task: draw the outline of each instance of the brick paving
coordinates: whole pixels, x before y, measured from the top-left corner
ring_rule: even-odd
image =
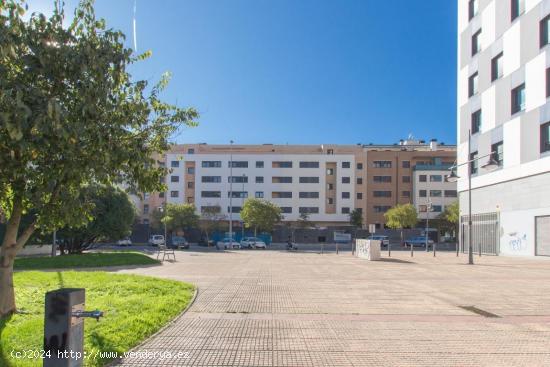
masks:
[[[121,271],[188,281],[199,285],[198,297],[189,311],[157,335],[145,342],[136,351],[186,353],[184,357],[159,359],[129,358],[118,363],[124,366],[435,366],[550,366],[550,259],[524,259],[500,257],[476,257],[476,266],[465,265],[466,256],[456,257],[451,253],[439,253],[437,258],[419,251],[412,260],[406,252],[393,252],[391,260],[384,255],[383,261],[371,262],[354,258],[347,252],[325,254],[276,251],[250,251],[210,252],[193,249],[187,252],[179,252],[175,263],[166,262],[161,266]],[[471,306],[499,316],[495,318],[485,317],[458,306]]]

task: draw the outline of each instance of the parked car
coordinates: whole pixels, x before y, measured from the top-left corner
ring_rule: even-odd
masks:
[[[224,238],[223,240],[219,241],[218,240],[217,246],[226,249],[240,249],[241,247],[240,243],[231,238]]]
[[[426,245],[426,237],[424,236],[419,236],[415,237],[412,237],[405,240],[405,245],[408,246],[416,246],[425,247]],[[430,239],[428,239],[428,247],[434,246],[433,245],[434,241]]]
[[[371,240],[377,240],[381,241],[381,246],[388,246],[390,242],[389,239],[389,237],[384,235],[371,235],[366,239]]]
[[[256,237],[244,237],[241,241],[241,243],[240,243],[242,247],[251,248],[261,248],[265,249],[266,248],[266,244],[260,239]]]
[[[116,244],[120,246],[131,246],[132,244],[131,238],[127,237],[117,241]]]
[[[174,247],[180,249],[189,249],[189,244],[186,239],[185,237],[179,236],[173,236],[172,239],[172,247]]]
[[[158,246],[166,243],[163,235],[152,235],[149,240],[149,244],[153,246]]]
[[[215,241],[210,239],[210,240],[207,241],[206,238],[203,237],[199,240],[198,245],[201,246],[215,246]]]

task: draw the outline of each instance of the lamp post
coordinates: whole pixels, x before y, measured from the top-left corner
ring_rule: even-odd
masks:
[[[432,203],[430,199],[429,199],[427,204],[426,207],[426,223],[425,238],[425,242],[426,252],[429,252],[428,246],[429,244],[429,217],[432,206]]]
[[[460,177],[456,174],[454,170],[461,166],[467,165],[468,185],[468,256],[468,264],[474,264],[473,259],[472,228],[472,187],[471,183],[472,177],[472,163],[486,157],[490,157],[488,163],[482,166],[482,168],[489,169],[495,168],[500,164],[494,160],[494,152],[478,157],[471,159],[471,129],[468,132],[468,160],[463,163],[455,165],[449,168],[451,174],[445,178],[449,182],[457,182]],[[481,243],[480,245],[479,253],[481,254]]]
[[[242,201],[241,210],[244,205],[245,199],[245,193],[244,195],[245,189],[245,178],[246,176],[243,172],[242,177],[242,193],[241,191]],[[241,217],[241,230],[242,228],[241,237],[241,241],[244,237],[244,222]]]
[[[230,170],[230,176],[229,181],[230,185],[229,196],[229,236],[232,240],[233,236],[232,221],[232,214],[233,210],[232,205],[232,192],[233,174],[232,176],[233,169],[232,171],[233,165],[232,150],[233,140],[230,140],[230,164],[229,162]]]

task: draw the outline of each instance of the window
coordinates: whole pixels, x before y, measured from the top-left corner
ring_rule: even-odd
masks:
[[[525,84],[523,84],[513,89],[511,93],[512,104],[512,108],[511,113],[513,115],[521,111],[525,110]]]
[[[255,182],[258,183],[264,183],[264,177],[262,176],[256,176],[255,178]]]
[[[471,174],[477,174],[478,170],[479,162],[477,159],[478,155],[478,152],[476,151],[471,153],[470,154],[470,166]]]
[[[319,183],[319,177],[300,177],[299,179],[299,183]]]
[[[524,13],[525,9],[525,0],[511,0],[511,21],[513,21],[517,18],[522,14]]]
[[[233,192],[228,192],[228,197],[235,198],[248,198],[248,192],[244,191],[231,191]]]
[[[349,162],[342,162],[342,168],[349,168],[351,167],[351,163]]]
[[[292,198],[292,192],[272,192],[272,198]]]
[[[427,213],[427,205],[419,205],[419,212],[425,213],[426,211]]]
[[[148,225],[149,223],[149,219],[145,218],[142,220],[142,222],[143,224]]]
[[[427,190],[419,190],[419,197],[427,197]]]
[[[304,199],[315,199],[319,198],[319,192],[299,192],[299,198]]]
[[[334,150],[332,149],[328,149],[327,151],[327,155],[333,155],[334,154]]]
[[[411,194],[410,191],[402,191],[402,197],[409,198],[410,198]]]
[[[258,168],[264,168],[264,161],[256,161],[255,165],[257,169]]]
[[[411,177],[409,176],[402,176],[402,183],[410,183],[411,181]]]
[[[547,98],[550,97],[550,68],[546,69],[546,96]]]
[[[361,193],[357,193],[356,195],[356,199],[358,200],[362,200],[363,196],[363,194]]]
[[[319,168],[319,162],[300,162],[299,165],[300,168]]]
[[[291,214],[292,212],[292,207],[280,207],[281,211],[281,213],[287,214]]]
[[[373,167],[376,168],[392,168],[392,162],[390,161],[374,161],[373,163]]]
[[[471,97],[478,93],[478,74],[477,72],[475,73],[469,77],[468,84],[468,92],[469,92],[468,96]]]
[[[202,163],[201,163],[203,168],[221,168],[222,164],[221,165],[221,161],[202,161]]]
[[[248,183],[248,177],[246,176],[229,176],[228,178],[228,182],[237,183]]]
[[[363,168],[363,164],[361,163],[357,163],[356,168],[357,166],[357,170],[362,170]]]
[[[317,207],[299,207],[299,213],[314,214],[318,214],[319,212],[319,208]]]
[[[345,184],[349,184],[351,182],[350,177],[342,177],[342,183]]]
[[[541,48],[549,44],[550,40],[550,15],[547,15],[540,23],[540,44]]]
[[[228,212],[235,213],[240,213],[241,209],[241,207],[239,206],[234,206],[232,207],[228,207],[227,210]]]
[[[221,198],[221,191],[201,191],[201,197],[206,198]]]
[[[349,199],[350,197],[350,192],[342,192],[342,199]]]
[[[172,198],[176,198],[179,197],[179,191],[171,191],[170,195]]]
[[[272,162],[272,168],[292,168],[293,166],[292,161],[276,161]]]
[[[481,30],[480,28],[472,37],[471,52],[472,56],[476,55],[480,50],[481,49],[480,40]]]
[[[195,168],[193,167],[188,167],[187,169],[187,173],[193,175],[195,172]]]
[[[228,162],[229,167],[236,168],[248,168],[248,161],[232,161]]]
[[[292,177],[272,177],[272,183],[292,183]]]
[[[194,182],[191,181],[187,183],[187,187],[191,189],[194,188]]]
[[[144,204],[143,207],[143,214],[148,214],[149,212],[149,206],[148,204]]]
[[[221,176],[202,176],[201,178],[201,182],[206,183],[220,183],[221,181]]]
[[[491,146],[492,158],[497,162],[499,167],[503,165],[503,141],[496,143]]]
[[[194,202],[194,198],[192,197],[187,197],[187,203],[193,203]]]
[[[433,205],[431,209],[432,213],[433,212],[439,213],[442,212],[442,206],[440,205]]]
[[[160,192],[159,194],[159,198],[164,198],[165,197],[165,193],[164,192]]]
[[[457,196],[457,191],[455,190],[445,190],[444,192],[444,196],[448,198],[450,197],[451,198],[456,198]]]
[[[157,161],[159,167],[165,168],[164,167],[166,166],[165,162],[161,161]]]
[[[541,141],[540,148],[541,153],[542,153],[550,151],[550,122],[548,122],[540,126],[540,137]]]
[[[348,207],[342,207],[341,209],[341,213],[344,214],[349,214],[350,212],[350,208]]]
[[[334,185],[332,183],[328,183],[327,186],[327,190],[332,190],[334,189]]]
[[[333,205],[334,203],[334,198],[327,198],[327,204],[329,205]]]
[[[469,19],[470,20],[477,15],[478,11],[478,0],[470,0],[469,3],[469,7],[468,11]]]
[[[419,182],[427,182],[427,175],[419,175]]]
[[[471,128],[472,134],[475,134],[480,132],[481,126],[482,113],[481,109],[479,110],[478,110],[471,115]]]
[[[503,53],[500,53],[500,54],[493,58],[491,62],[491,81],[495,81],[503,76]]]
[[[202,206],[201,205],[200,210],[203,214],[205,212],[216,213],[220,213],[218,212],[222,209],[218,206]]]
[[[175,183],[178,182],[179,182],[179,176],[171,176],[171,182]]]
[[[259,191],[255,192],[255,198],[264,198],[264,192],[262,191]]]
[[[402,161],[402,168],[410,168],[410,161]]]
[[[363,179],[361,178],[357,178],[356,181],[357,185],[362,185],[363,183]]]
[[[443,180],[442,175],[430,175],[430,182],[442,182]]]
[[[178,168],[180,166],[180,162],[178,161],[171,161],[171,167],[174,168]]]
[[[442,195],[442,191],[440,190],[430,190],[430,197],[441,197]]]
[[[384,213],[391,209],[391,206],[381,206],[377,205],[373,206],[374,213]]]
[[[189,148],[187,151],[188,154],[194,154],[195,152],[196,151],[192,148]]]
[[[332,168],[328,168],[326,172],[328,173],[325,173],[329,176],[335,175],[334,174],[334,169]]]
[[[374,176],[373,179],[375,183],[391,183],[392,179],[392,176]]]
[[[373,194],[374,197],[390,197],[392,196],[392,192],[390,191],[374,191]]]

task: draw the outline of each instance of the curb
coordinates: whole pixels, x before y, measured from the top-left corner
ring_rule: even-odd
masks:
[[[198,295],[199,287],[195,286],[194,294],[191,300],[184,310],[178,315],[157,331],[142,341],[138,344],[124,353],[128,353],[136,350],[143,346],[147,341],[154,337],[155,337],[177,321],[184,316],[194,303]],[[117,358],[105,364],[106,367],[110,367],[115,366],[123,359],[121,358]]]

